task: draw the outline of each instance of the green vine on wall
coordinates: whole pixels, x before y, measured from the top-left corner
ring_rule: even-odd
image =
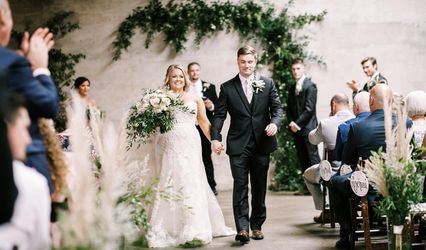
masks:
[[[61,106],[60,112],[55,119],[55,127],[57,131],[61,131],[65,130],[66,124],[66,115],[64,102],[67,97],[67,92],[73,81],[73,78],[75,74],[75,67],[81,60],[85,58],[85,55],[81,53],[73,54],[75,53],[65,53],[60,49],[53,47],[49,53],[49,64],[48,66],[58,90]],[[50,31],[54,34],[55,41],[57,41],[65,36],[69,33],[74,31],[80,28],[79,23],[71,19],[74,17],[74,12],[70,11],[60,11],[55,13],[41,26],[44,27],[48,27]],[[16,44],[19,44],[24,33],[20,31],[13,31],[12,36]]]
[[[294,83],[290,71],[291,61],[296,57],[306,58],[321,63],[320,57],[309,55],[305,52],[309,37],[305,36],[296,38],[295,33],[309,24],[322,21],[326,14],[326,10],[316,15],[306,13],[301,15],[293,16],[288,12],[294,1],[290,1],[281,12],[277,13],[272,5],[264,4],[260,5],[252,1],[248,1],[237,4],[227,1],[215,1],[208,4],[201,0],[183,1],[179,3],[172,0],[165,5],[159,0],[151,0],[148,5],[136,8],[119,26],[116,37],[113,43],[114,49],[113,60],[119,60],[123,50],[127,50],[131,44],[131,40],[137,29],[146,34],[145,47],[148,48],[151,44],[155,35],[161,32],[164,36],[164,42],[179,52],[184,50],[190,33],[195,32],[195,45],[199,45],[202,41],[222,31],[230,32],[236,31],[244,42],[252,41],[260,46],[263,50],[259,62],[260,64],[269,65],[272,72],[272,76],[277,86],[284,109],[286,109],[288,88]],[[273,188],[294,190],[299,189],[303,186],[302,174],[299,167],[291,134],[286,127],[287,122],[285,121],[278,138],[279,147],[273,156],[277,166]]]

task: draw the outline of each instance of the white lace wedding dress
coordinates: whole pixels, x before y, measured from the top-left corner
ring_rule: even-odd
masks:
[[[200,136],[195,126],[197,107],[196,102],[188,102],[187,107],[194,112],[177,112],[175,127],[167,133],[156,135],[155,158],[150,160],[151,164],[155,163],[155,173],[159,178],[158,189],[151,212],[150,225],[147,235],[148,242],[150,247],[162,247],[175,246],[196,239],[200,240],[205,244],[209,243],[214,236],[225,236],[235,234],[235,231],[225,225],[224,216],[216,199],[208,184],[202,160]]]

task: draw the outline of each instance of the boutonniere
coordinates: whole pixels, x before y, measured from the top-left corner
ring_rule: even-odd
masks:
[[[203,92],[204,92],[209,88],[211,84],[207,82],[204,82],[202,86],[203,86]]]
[[[265,87],[265,82],[262,80],[253,80],[252,83],[253,90],[257,93],[260,91],[261,93]]]

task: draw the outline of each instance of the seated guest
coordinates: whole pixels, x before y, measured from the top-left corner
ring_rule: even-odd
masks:
[[[336,138],[336,145],[334,151],[334,156],[335,160],[340,161],[342,160],[343,147],[346,144],[350,125],[354,123],[362,120],[371,114],[370,113],[369,99],[370,95],[369,92],[361,92],[356,94],[353,101],[353,112],[356,116],[356,117],[345,122],[339,125]]]
[[[26,156],[26,148],[31,142],[31,138],[28,131],[31,121],[27,111],[23,105],[23,100],[20,96],[14,95],[10,95],[9,100],[9,106],[6,114],[6,118],[8,138],[13,158],[13,168],[14,178],[19,194],[16,200],[14,211],[10,222],[0,225],[0,249],[48,249],[50,242],[49,228],[50,206],[50,197],[46,179],[34,169],[26,167],[23,162]]]
[[[309,133],[308,137],[311,144],[316,145],[322,142],[324,143],[324,149],[328,159],[332,165],[335,170],[340,166],[340,163],[335,162],[332,151],[334,150],[335,146],[337,130],[338,126],[343,122],[354,117],[349,108],[349,98],[344,94],[339,93],[339,94],[334,95],[330,102],[331,112],[332,116],[322,120],[316,128]],[[319,210],[323,210],[323,191],[322,191],[319,183],[321,178],[320,173],[319,164],[316,164],[306,169],[303,176],[307,187],[312,196],[314,201],[315,209]],[[321,218],[329,219],[329,214],[323,216],[322,214],[314,217],[314,221],[318,223],[323,222]]]
[[[370,96],[369,100],[371,115],[361,121],[350,125],[347,143],[343,148],[342,163],[349,165],[356,165],[359,158],[365,160],[370,157],[372,151],[377,151],[379,148],[386,149],[385,137],[384,114],[384,109],[386,102],[391,108],[392,94],[391,88],[387,85],[383,84],[378,84],[370,90]],[[336,243],[336,248],[350,248],[350,232],[351,227],[349,199],[353,194],[351,190],[349,178],[351,177],[351,174],[341,175],[337,174],[332,177],[330,181],[330,197],[333,208],[334,206],[336,218],[340,225],[340,238]],[[369,201],[376,198],[374,190],[369,190],[368,196]]]
[[[408,116],[412,119],[413,124],[411,129],[413,133],[413,137],[416,148],[422,145],[423,139],[426,133],[426,96],[426,92],[419,90],[408,93],[406,97],[406,108]]]

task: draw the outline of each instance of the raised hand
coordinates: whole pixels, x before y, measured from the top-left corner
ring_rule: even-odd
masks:
[[[351,88],[353,92],[357,92],[360,88],[360,84],[354,80],[352,80],[346,83],[350,88]]]
[[[24,33],[20,46],[19,50],[17,52],[23,56],[26,57],[28,53],[29,49],[29,34],[28,32],[24,32]]]
[[[29,41],[29,47],[27,55],[28,60],[30,61],[33,69],[34,70],[38,68],[47,68],[48,64],[48,54],[49,50],[53,47],[54,43],[53,38],[53,34],[49,32],[48,28],[38,28],[32,35]],[[26,45],[23,40],[21,47],[24,45],[24,49]]]

